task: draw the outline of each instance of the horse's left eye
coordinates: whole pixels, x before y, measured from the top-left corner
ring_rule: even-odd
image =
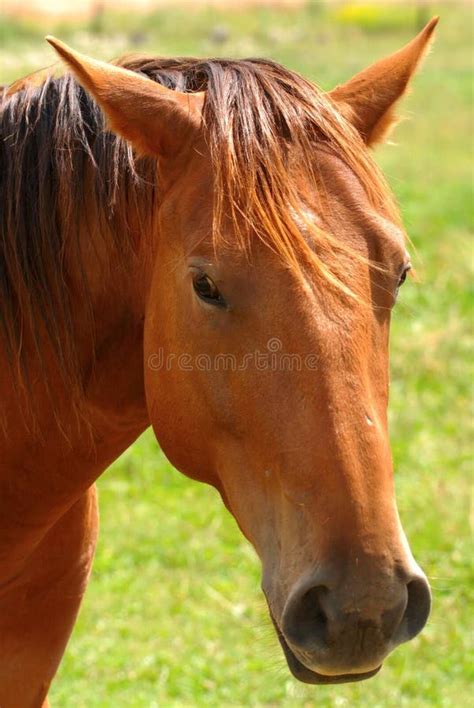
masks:
[[[397,295],[400,288],[406,280],[408,274],[412,267],[410,263],[405,266],[403,271],[400,277],[397,285],[396,294]]]
[[[401,286],[405,281],[408,274],[412,267],[409,263],[404,269],[400,277],[398,284],[398,288],[402,287]]]

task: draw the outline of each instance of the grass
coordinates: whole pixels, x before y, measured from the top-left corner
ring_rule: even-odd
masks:
[[[472,252],[472,17],[469,7],[450,4],[438,9],[442,17],[436,45],[402,110],[410,119],[397,128],[397,146],[382,147],[377,154],[401,203],[406,224],[414,246],[419,282],[405,285],[394,316],[392,346],[391,426],[399,509],[415,555],[431,579],[434,593],[433,615],[423,635],[395,652],[379,675],[367,683],[323,688],[302,686],[290,677],[273,633],[259,589],[259,567],[254,554],[213,490],[185,479],[168,464],[148,432],[107,471],[99,482],[102,517],[102,530],[94,572],[82,611],[50,697],[54,707],[248,706],[440,706],[457,708],[471,703],[470,618],[469,590],[472,586],[471,543],[467,523],[470,490],[470,402],[472,371],[470,363]],[[52,54],[41,38],[48,30],[97,57],[109,58],[131,49],[167,54],[267,55],[299,71],[328,88],[411,38],[417,18],[411,5],[397,10],[393,24],[386,13],[378,31],[371,8],[366,15],[332,10],[315,3],[301,11],[266,9],[236,12],[163,10],[148,18],[110,16],[91,27],[37,27],[10,21],[1,25],[0,78],[7,81],[52,62]]]

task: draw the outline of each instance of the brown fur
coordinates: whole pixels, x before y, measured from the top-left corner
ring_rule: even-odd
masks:
[[[150,159],[136,157],[124,141],[104,129],[103,113],[72,75],[55,78],[48,76],[40,86],[18,83],[15,92],[7,93],[0,107],[0,204],[0,295],[3,305],[0,315],[3,341],[17,372],[25,373],[26,363],[22,354],[22,331],[33,332],[37,357],[41,359],[40,331],[46,334],[58,358],[63,379],[79,398],[82,394],[71,312],[75,296],[65,268],[64,248],[74,249],[78,269],[82,272],[81,281],[83,306],[91,308],[88,278],[83,265],[84,238],[91,238],[83,227],[86,198],[90,221],[100,222],[99,237],[110,240],[111,258],[128,258],[134,247],[129,220],[130,206],[139,203],[140,229],[144,232],[158,204],[155,167]],[[298,155],[299,169],[310,176],[316,144],[339,156],[357,173],[373,205],[398,220],[389,190],[358,135],[317,87],[291,71],[267,60],[245,60],[239,61],[124,57],[118,64],[172,89],[185,92],[207,91],[204,115],[205,140],[209,146],[215,175],[214,238],[222,236],[225,209],[230,205],[230,218],[236,226],[234,247],[250,248],[250,233],[268,243],[292,268],[299,268],[301,252],[327,278],[337,284],[337,274],[332,274],[324,263],[324,250],[343,247],[342,243],[307,220],[301,212],[301,197],[291,176],[291,155]],[[311,248],[294,219],[287,216],[294,212],[305,222],[318,249]],[[86,177],[92,181],[91,200],[85,189]],[[90,320],[90,339],[94,340],[93,324]]]
[[[338,683],[372,677],[393,647],[415,636],[426,622],[430,604],[428,583],[411,555],[396,512],[387,421],[389,316],[408,261],[404,234],[390,194],[365,145],[405,88],[396,76],[410,76],[431,34],[425,30],[412,48],[367,71],[329,97],[297,75],[270,61],[126,58],[113,65],[96,62],[49,38],[88,93],[69,75],[47,79],[39,86],[28,80],[3,93],[0,108],[0,396],[2,400],[0,474],[0,705],[4,708],[43,707],[89,578],[97,532],[94,480],[150,425],[169,460],[187,476],[214,485],[262,561],[263,587],[272,619],[293,675],[308,683]],[[296,357],[302,366],[289,368],[247,357],[259,353]],[[203,278],[222,293],[218,302],[201,297],[197,285]],[[234,369],[217,365],[224,355],[234,357]],[[172,365],[154,366],[162,354]]]

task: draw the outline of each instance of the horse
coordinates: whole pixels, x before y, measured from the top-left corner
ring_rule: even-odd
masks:
[[[23,79],[3,90],[0,107],[0,293],[1,490],[0,501],[0,705],[4,708],[48,706],[47,694],[70,636],[91,570],[99,523],[94,481],[150,424],[169,461],[186,476],[214,486],[262,563],[262,587],[272,623],[293,676],[312,685],[365,680],[378,672],[391,650],[421,632],[430,612],[430,585],[412,555],[397,512],[387,423],[389,324],[397,293],[411,268],[406,235],[395,201],[370,151],[385,139],[396,121],[395,107],[430,45],[437,22],[435,17],[409,44],[328,92],[270,60],[182,59],[129,56],[107,64],[82,55],[55,38],[47,37],[69,72]]]

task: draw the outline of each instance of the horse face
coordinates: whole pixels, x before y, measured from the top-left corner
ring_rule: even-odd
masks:
[[[310,203],[307,210],[361,259],[347,256],[344,263],[345,283],[359,293],[360,303],[340,294],[313,271],[301,280],[264,245],[256,243],[250,260],[227,246],[215,252],[210,241],[209,176],[204,161],[193,168],[194,179],[171,195],[162,210],[162,234],[149,301],[146,341],[146,385],[151,418],[157,437],[170,460],[187,475],[214,485],[262,561],[264,590],[274,624],[292,670],[299,679],[313,683],[358,680],[374,674],[391,648],[420,632],[429,612],[429,585],[412,557],[400,525],[395,504],[387,426],[389,321],[398,286],[409,263],[401,232],[372,209],[360,185],[339,160],[318,154],[318,166],[331,207],[321,216]],[[367,266],[368,258],[384,266],[380,271]]]
[[[346,292],[345,298],[314,268],[291,269],[262,241],[255,239],[250,260],[240,248],[233,249],[235,222],[229,224],[227,238],[216,249],[211,242],[214,177],[219,165],[208,156],[200,118],[205,99],[203,94],[179,94],[122,69],[93,62],[52,39],[54,46],[106,112],[110,126],[142,152],[159,157],[166,191],[160,209],[153,274],[145,299],[145,382],[150,421],[167,456],[183,473],[214,485],[263,562],[263,587],[274,624],[293,674],[311,684],[365,679],[377,671],[390,649],[418,633],[427,619],[430,601],[428,583],[413,560],[399,522],[394,497],[386,415],[388,386],[388,336],[390,311],[408,263],[404,242],[396,226],[373,205],[361,183],[336,155],[320,152],[316,160],[320,183],[305,180],[302,228],[315,219],[344,246],[341,252],[327,250],[325,265],[337,271]],[[433,21],[404,49],[365,70],[329,95],[340,111],[329,120],[336,131],[344,115],[368,146],[382,139],[393,122],[393,110],[427,48],[437,20]],[[272,123],[286,141],[292,116],[297,122],[311,103],[306,86],[295,77],[275,80],[280,71],[273,64],[252,116],[261,115],[264,119],[253,123],[258,141],[264,140],[272,116],[258,111],[270,101],[287,118]],[[303,98],[295,112],[285,112],[285,103],[293,101],[300,85]],[[248,138],[248,123],[243,123],[234,145]],[[217,123],[233,103],[216,106]],[[272,170],[265,151],[253,151],[267,162],[267,176]],[[275,99],[276,88],[287,91],[283,99]],[[241,153],[240,174],[248,171]],[[246,220],[245,205],[241,205],[240,219]],[[380,264],[380,270],[368,266],[370,260]],[[286,220],[297,218],[289,208]],[[249,96],[257,84],[249,82]],[[358,298],[346,297],[350,289]],[[236,96],[234,85],[227,96]]]

